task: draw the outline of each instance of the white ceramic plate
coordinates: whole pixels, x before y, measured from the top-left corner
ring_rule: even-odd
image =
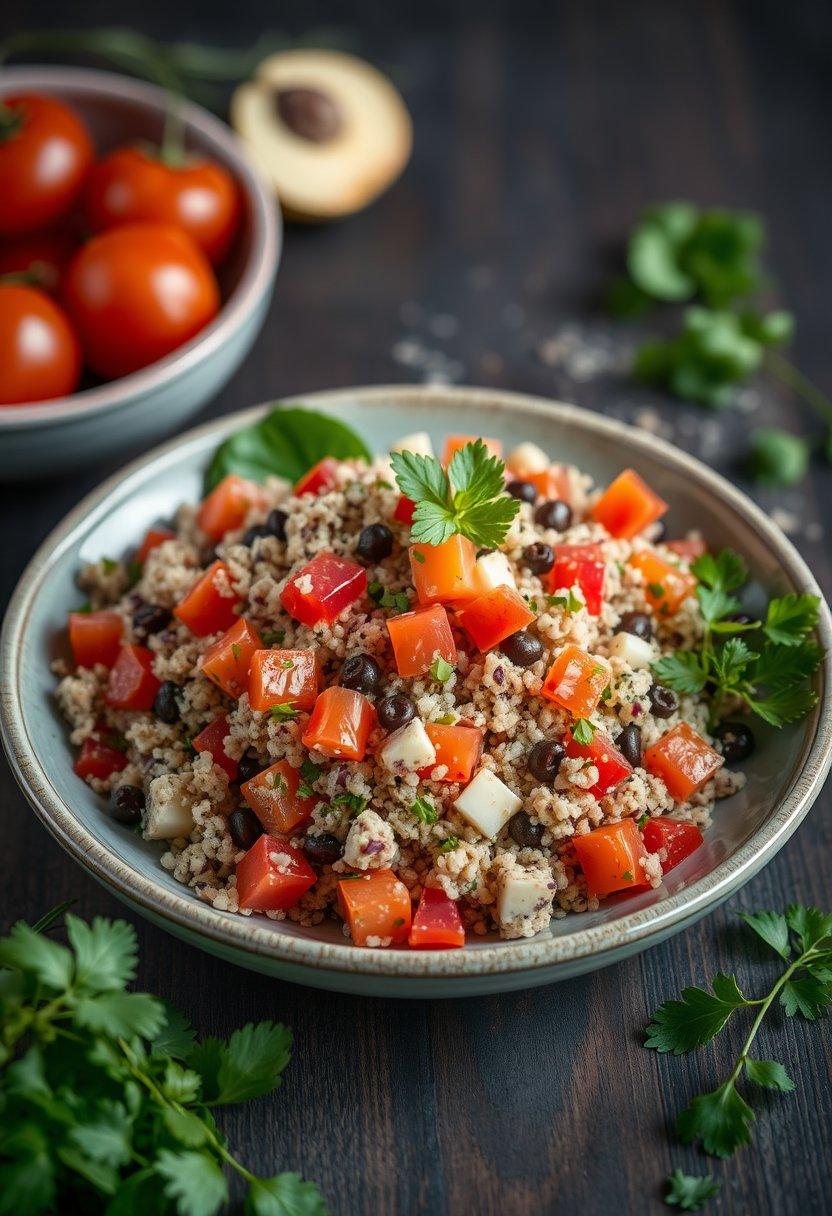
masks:
[[[712,910],[753,876],[783,845],[808,811],[828,771],[832,749],[829,656],[818,676],[819,705],[805,721],[780,731],[756,729],[760,745],[746,767],[749,783],[739,795],[718,804],[703,847],[670,873],[658,891],[606,902],[598,911],[565,917],[532,939],[504,942],[494,938],[474,939],[462,950],[438,952],[360,949],[346,942],[334,922],[310,931],[292,923],[236,916],[209,908],[159,867],[160,848],[110,820],[98,799],[72,772],[72,753],[54,703],[50,659],[63,651],[66,613],[78,600],[74,579],[81,562],[126,551],[149,524],[200,495],[203,471],[219,441],[261,413],[256,409],[213,422],[167,444],[115,476],[84,500],[41,546],[23,576],[10,605],[2,636],[2,719],[4,743],[17,778],[40,819],[73,857],[134,909],[193,944],[248,967],[313,986],[366,994],[435,997],[504,991],[543,984],[606,965],[660,941]],[[576,463],[603,484],[630,464],[670,503],[669,526],[675,534],[698,526],[715,547],[729,546],[744,554],[752,572],[750,599],[792,591],[820,593],[798,552],[757,506],[712,471],[662,440],[575,407],[493,390],[393,387],[345,390],[308,396],[301,402],[345,418],[380,452],[401,435],[426,428],[438,442],[449,431],[494,436],[513,446],[523,437],[538,443],[558,459]],[[832,621],[825,603],[820,616],[820,640],[828,652],[832,641]]]

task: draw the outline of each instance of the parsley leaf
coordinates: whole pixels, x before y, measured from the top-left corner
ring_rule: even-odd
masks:
[[[733,1082],[729,1080],[712,1092],[695,1098],[677,1119],[677,1131],[684,1144],[699,1140],[706,1152],[721,1157],[728,1157],[738,1148],[749,1142],[751,1126],[755,1119],[754,1113],[736,1089]]]
[[[778,1061],[762,1061],[746,1058],[745,1063],[745,1072],[748,1079],[764,1088],[775,1090],[786,1093],[794,1091],[796,1087],[783,1066]]]
[[[438,850],[438,854],[444,854],[452,851],[458,847],[459,843],[459,838],[455,836],[450,836],[443,841]]]
[[[159,1154],[156,1164],[156,1170],[165,1180],[164,1194],[175,1202],[179,1216],[214,1216],[228,1197],[228,1189],[224,1176],[214,1159],[205,1153],[190,1151],[176,1153],[164,1148]]]
[[[74,915],[66,915],[67,935],[76,955],[75,987],[92,992],[103,992],[122,988],[135,977],[137,948],[135,929],[124,921],[109,921],[97,916],[90,925]]]
[[[256,1179],[251,1185],[246,1201],[245,1216],[326,1216],[326,1209],[323,1198],[315,1184],[303,1181],[297,1173],[282,1173],[267,1179]]]
[[[708,680],[708,672],[702,663],[700,656],[694,652],[686,651],[678,651],[662,658],[653,665],[652,669],[658,681],[662,684],[684,694],[695,694],[701,692]]]
[[[791,594],[770,600],[763,629],[768,639],[783,646],[796,646],[817,626],[820,601],[818,596],[806,594]]]
[[[683,990],[680,1001],[666,1001],[654,1014],[654,1021],[648,1026],[645,1046],[664,1052],[683,1053],[710,1042],[723,1028],[734,1011],[748,1003],[740,991],[734,978],[720,973],[713,980],[713,994],[697,987],[688,987]]]
[[[299,712],[297,708],[289,703],[279,703],[270,707],[269,712],[270,718],[282,721],[286,721],[296,719]]]
[[[429,669],[431,677],[437,682],[444,684],[450,677],[453,673],[454,667],[439,655],[434,660]]]
[[[429,825],[435,823],[438,818],[438,812],[430,800],[422,796],[418,796],[410,807],[411,814],[422,822]]]
[[[741,919],[750,927],[774,950],[786,961],[791,957],[791,950],[789,938],[789,928],[786,918],[783,914],[770,911],[762,911],[755,913],[740,913]]]
[[[747,466],[748,473],[761,485],[772,487],[792,486],[802,481],[808,469],[810,454],[809,444],[802,437],[776,427],[761,427],[754,430],[751,435]]]
[[[670,1206],[677,1206],[684,1211],[699,1211],[707,1200],[714,1197],[719,1191],[721,1185],[710,1176],[694,1176],[686,1175],[677,1167],[668,1179],[668,1189],[663,1200]]]
[[[572,735],[576,742],[583,745],[587,745],[591,743],[594,737],[596,728],[589,719],[579,718],[574,723],[572,729]]]
[[[217,1077],[217,1093],[209,1098],[209,1105],[220,1105],[240,1102],[270,1092],[279,1085],[281,1075],[289,1061],[292,1038],[291,1032],[284,1024],[266,1021],[258,1024],[249,1024],[234,1033],[222,1051]]]

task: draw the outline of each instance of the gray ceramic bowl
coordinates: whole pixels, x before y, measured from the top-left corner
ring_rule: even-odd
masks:
[[[187,148],[216,160],[232,172],[241,188],[244,209],[241,234],[220,276],[224,304],[214,321],[192,340],[167,357],[131,375],[46,403],[0,408],[0,480],[6,481],[70,470],[104,456],[169,434],[219,391],[244,359],[265,319],[279,260],[282,227],[272,193],[245,159],[239,143],[226,125],[202,108],[189,102],[181,104]],[[167,95],[158,87],[108,72],[57,67],[3,67],[0,94],[25,91],[45,92],[69,103],[87,123],[98,153],[138,140],[160,140]]]
[[[405,996],[457,996],[537,986],[606,965],[660,941],[712,910],[757,872],[786,841],[809,810],[830,765],[832,705],[829,656],[819,674],[820,703],[812,715],[793,728],[759,733],[760,745],[746,768],[749,783],[739,795],[718,805],[703,847],[670,873],[658,891],[606,902],[598,911],[565,917],[531,940],[474,939],[460,951],[371,950],[346,944],[335,923],[310,931],[290,923],[223,914],[203,904],[159,867],[161,849],[113,823],[91,791],[71,772],[72,752],[54,704],[49,660],[63,651],[66,612],[79,598],[73,582],[80,563],[127,550],[148,524],[172,512],[181,501],[199,497],[203,471],[218,441],[262,412],[258,409],[219,420],[172,441],[111,479],[80,504],[42,545],[19,583],[5,621],[0,659],[4,743],[16,775],[37,814],[69,853],[134,909],[193,944],[254,969],[315,986],[360,993]],[[675,533],[696,525],[718,546],[729,545],[746,555],[752,574],[752,594],[819,591],[799,554],[759,508],[708,468],[654,437],[574,407],[493,390],[394,388],[345,390],[309,396],[304,403],[344,417],[380,451],[401,435],[426,428],[437,441],[450,431],[494,436],[513,446],[522,436],[538,443],[558,459],[575,462],[603,483],[631,464],[671,503],[670,525]],[[832,642],[832,620],[824,604],[820,619],[820,640],[828,651]]]

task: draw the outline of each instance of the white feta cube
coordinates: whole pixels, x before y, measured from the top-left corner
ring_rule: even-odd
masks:
[[[546,471],[551,463],[549,456],[538,446],[531,442],[523,442],[511,451],[506,460],[507,467],[515,474],[529,473],[537,473]]]
[[[512,870],[503,870],[498,879],[497,915],[500,926],[520,935],[526,935],[523,931],[527,927],[535,931],[547,923],[550,917],[553,894],[551,887],[551,876],[536,870],[524,869],[519,866]]]
[[[487,839],[494,839],[504,825],[521,808],[522,800],[494,774],[490,770],[480,769],[454,802],[456,809],[471,826]]]
[[[427,432],[417,432],[404,437],[392,444],[390,450],[397,452],[409,452],[428,457],[434,456],[434,451],[431,439]]]
[[[610,642],[609,651],[610,656],[628,664],[632,669],[636,670],[649,668],[654,661],[654,653],[651,643],[633,634],[622,631],[616,633]]]
[[[193,829],[193,796],[186,790],[189,774],[164,774],[153,779],[149,783],[143,834],[147,840],[170,840],[180,837],[188,837]]]
[[[390,735],[379,751],[379,756],[383,765],[392,771],[418,770],[435,764],[437,754],[421,720],[416,718]]]
[[[516,583],[509,560],[503,552],[495,550],[477,558],[474,569],[474,577],[477,588],[480,594],[484,594],[491,590],[504,585],[516,589]]]

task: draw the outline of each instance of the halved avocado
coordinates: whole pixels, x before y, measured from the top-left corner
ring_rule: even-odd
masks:
[[[231,120],[256,164],[274,186],[285,213],[293,219],[322,220],[340,217],[362,209],[392,184],[406,166],[412,147],[412,124],[404,102],[389,80],[367,62],[345,53],[321,50],[301,50],[278,53],[260,63],[254,79],[236,89],[231,102]]]

